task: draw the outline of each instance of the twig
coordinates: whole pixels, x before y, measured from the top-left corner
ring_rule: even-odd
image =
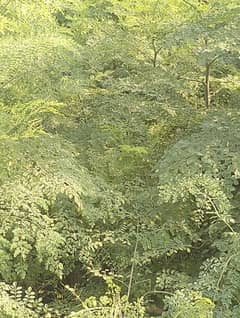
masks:
[[[234,255],[230,255],[232,256],[229,256],[225,264],[218,280],[217,284],[217,288],[220,288],[220,285],[223,278],[224,273],[225,273],[230,262]]]
[[[212,206],[213,207],[216,214],[221,221],[222,219],[223,224],[224,222],[226,226],[227,224],[227,226],[231,231],[232,233],[236,233],[235,232],[229,223],[223,219],[219,213],[218,209],[213,201],[209,196],[208,198]]]
[[[219,55],[215,56],[209,63],[208,61],[208,66],[210,66],[221,56]]]
[[[197,7],[190,2],[186,0],[183,0],[184,3],[190,6],[195,10],[198,11]]]
[[[137,225],[136,237],[136,241],[134,250],[132,263],[129,282],[128,287],[127,298],[127,302],[128,301],[130,297],[132,286],[133,277],[135,268],[135,262],[138,245],[139,236],[138,238],[139,230],[139,225]]]

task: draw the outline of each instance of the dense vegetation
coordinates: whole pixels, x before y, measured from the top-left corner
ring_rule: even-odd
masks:
[[[135,318],[139,317],[196,318],[240,318],[240,112],[239,108],[240,88],[240,57],[239,52],[240,8],[238,0],[0,0],[0,262],[0,318]]]

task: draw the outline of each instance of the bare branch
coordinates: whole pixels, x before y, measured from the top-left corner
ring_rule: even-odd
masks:
[[[209,63],[208,61],[208,65],[211,66],[220,56],[221,55],[217,55],[217,56],[213,58]]]
[[[198,8],[190,2],[186,0],[183,0],[184,3],[192,7],[193,9],[198,11]]]

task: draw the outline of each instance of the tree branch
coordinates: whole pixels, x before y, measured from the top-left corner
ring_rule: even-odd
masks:
[[[208,61],[208,66],[211,66],[220,56],[221,55],[217,55],[217,56],[213,58],[209,63]]]

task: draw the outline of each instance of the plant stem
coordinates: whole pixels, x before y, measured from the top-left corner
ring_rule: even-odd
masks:
[[[139,225],[137,225],[136,238],[136,240],[134,250],[132,262],[130,277],[128,287],[127,297],[127,301],[129,300],[132,288],[132,284],[134,273],[135,267],[135,263],[136,255],[138,246],[138,242],[139,236],[138,238],[139,230]]]
[[[234,255],[232,255],[228,257],[223,269],[218,280],[217,284],[217,288],[220,288],[220,285],[223,278],[223,276],[226,271],[228,266],[231,261],[231,259],[232,259]]]

